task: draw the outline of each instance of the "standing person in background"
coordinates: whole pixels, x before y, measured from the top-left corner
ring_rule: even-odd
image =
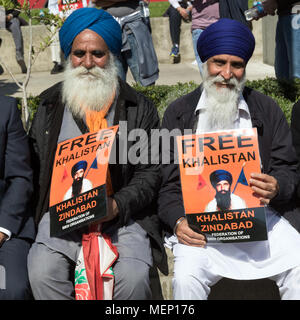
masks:
[[[192,3],[188,1],[184,0],[169,0],[170,5],[166,12],[163,16],[169,16],[169,25],[170,33],[172,44],[172,48],[170,54],[170,56],[174,58],[174,63],[180,62],[180,49],[179,51],[180,40],[181,26],[182,20],[186,22],[190,21],[192,7]]]
[[[111,14],[119,23],[122,29],[122,48],[121,52],[117,57],[116,62],[120,78],[125,81],[127,73],[129,67],[135,81],[142,86],[146,86],[153,85],[158,78],[159,74],[158,62],[149,26],[149,17],[148,0],[124,0],[92,0],[95,4]]]
[[[264,9],[265,15],[275,15],[275,12],[278,16],[278,20],[276,30],[275,65],[274,63],[276,77],[279,79],[283,79],[290,80],[294,78],[300,78],[300,21],[299,17],[300,9],[300,2],[296,0],[267,0],[262,2]]]
[[[74,10],[84,7],[93,6],[91,0],[79,0],[70,2],[67,0],[48,0],[48,5],[49,13],[56,15],[59,15],[61,19],[65,20]],[[51,33],[55,33],[52,39],[53,39],[50,46],[51,51],[52,61],[54,65],[50,73],[55,74],[62,72],[64,70],[62,62],[63,58],[60,46],[57,27],[51,24]]]
[[[12,33],[13,39],[15,44],[16,52],[16,60],[19,65],[23,74],[27,72],[27,68],[24,59],[24,44],[21,29],[19,16],[20,12],[21,11],[13,9],[10,9],[5,11],[6,19],[6,29],[10,32]],[[17,0],[11,0],[13,4],[18,5],[18,4]]]
[[[198,54],[197,49],[197,42],[200,35],[209,25],[215,22],[220,18],[219,11],[219,0],[194,0],[193,4],[192,13],[192,34],[193,46],[196,59],[201,76],[202,74],[202,62]]]
[[[244,24],[250,28],[251,30],[252,28],[251,22],[248,22],[245,17],[244,13],[248,8],[248,0],[219,0],[219,4],[220,18],[226,18],[236,20]]]

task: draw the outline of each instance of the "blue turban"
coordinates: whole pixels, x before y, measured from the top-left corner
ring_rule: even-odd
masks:
[[[197,50],[200,58],[202,62],[204,62],[211,57],[216,55],[227,54],[237,56],[243,59],[246,64],[251,57],[253,53],[255,46],[255,39],[252,33],[248,27],[238,21],[225,18],[223,18],[212,24],[208,27],[201,33],[197,42]]]
[[[68,57],[71,51],[72,44],[76,36],[81,32],[86,29],[92,30],[98,34],[103,38],[109,49],[113,54],[119,54],[121,50],[122,42],[122,34],[120,26],[118,22],[114,19],[112,15],[101,9],[87,7],[75,10],[66,20],[61,28],[59,32],[59,37],[61,48],[66,58]]]
[[[223,170],[216,170],[210,174],[210,181],[213,187],[215,188],[218,182],[223,181],[223,180],[228,181],[231,186],[232,182],[232,176],[230,172]]]
[[[78,170],[83,169],[85,171],[87,167],[87,161],[83,160],[78,162],[72,167],[71,172],[72,177],[74,177],[74,176]]]

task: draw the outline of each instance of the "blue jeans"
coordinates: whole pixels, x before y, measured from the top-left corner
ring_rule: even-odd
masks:
[[[287,79],[300,78],[300,16],[293,15],[279,16],[276,31],[276,38],[275,61],[275,74],[278,79]],[[297,28],[299,29],[295,28],[295,24]]]
[[[126,81],[126,77],[128,69],[128,66],[130,69],[132,74],[135,81],[140,84],[139,66],[138,62],[137,47],[137,42],[133,34],[132,33],[127,35],[127,40],[129,44],[130,48],[130,50],[125,51],[118,55],[115,60],[118,70],[118,74],[121,79],[125,81]]]
[[[198,54],[197,49],[197,42],[200,35],[204,30],[202,29],[195,29],[193,30],[192,31],[192,38],[194,51],[196,59],[201,76],[202,74],[202,64],[203,64]]]

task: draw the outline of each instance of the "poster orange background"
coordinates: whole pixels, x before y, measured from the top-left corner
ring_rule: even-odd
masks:
[[[186,158],[198,158],[202,159],[204,155],[209,160],[211,155],[216,160],[218,155],[234,153],[240,153],[247,154],[247,152],[253,153],[254,150],[256,155],[256,160],[235,162],[230,161],[226,164],[208,165],[204,165],[204,167],[197,167],[197,170],[183,168],[183,163],[180,163],[180,174],[183,198],[186,214],[199,213],[204,212],[206,206],[215,196],[216,191],[211,184],[209,176],[213,171],[221,169],[228,171],[232,174],[233,182],[232,180],[231,191],[232,193],[243,167],[245,176],[249,185],[250,173],[255,172],[261,172],[260,165],[259,151],[258,146],[256,128],[251,129],[241,129],[218,132],[213,132],[201,135],[193,135],[176,138],[177,140],[179,159]],[[189,148],[188,152],[185,157],[182,154],[182,139],[202,137],[205,136],[212,137],[218,142],[218,135],[226,135],[231,134],[235,137],[239,135],[251,137],[251,145],[253,142],[253,147],[249,147],[237,148],[237,140],[233,138],[234,149],[228,149],[220,150],[217,143],[212,144],[218,150],[214,151],[211,150],[205,146],[202,154],[195,144],[193,148]],[[238,183],[234,193],[242,198],[246,203],[247,207],[260,207],[261,205],[259,199],[253,195],[252,189],[248,186]],[[204,186],[198,189],[199,173],[205,182]],[[245,144],[250,144],[248,140]]]
[[[102,149],[98,149],[97,154],[97,169],[90,168],[96,156],[96,151],[83,156],[77,159],[73,159],[69,161],[64,165],[60,165],[55,167],[56,160],[63,156],[58,156],[59,144],[58,145],[55,158],[51,184],[50,201],[50,207],[63,201],[64,196],[67,191],[71,186],[73,182],[73,179],[71,174],[71,170],[74,164],[82,160],[87,161],[87,168],[84,177],[92,182],[94,188],[95,188],[106,183],[106,179],[108,163],[104,163],[100,160],[103,154],[108,159],[118,126],[108,128],[104,130],[112,129],[113,133],[112,135],[108,137],[105,141],[110,141],[109,147]],[[76,152],[80,153],[81,149],[82,149],[93,146],[91,145],[85,145],[80,149],[78,148],[70,152],[64,152],[63,155],[65,157],[70,154]],[[64,144],[75,139],[77,139],[80,137],[76,137],[76,138],[61,142]],[[91,132],[81,136],[85,137],[92,134]],[[97,145],[102,141],[98,141],[93,145]]]

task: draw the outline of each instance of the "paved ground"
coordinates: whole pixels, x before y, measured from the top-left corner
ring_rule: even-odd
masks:
[[[196,64],[192,62],[185,62],[177,64],[159,64],[160,71],[160,75],[156,84],[160,85],[165,84],[171,85],[179,82],[183,83],[193,81],[197,83],[201,83],[201,78]],[[57,82],[62,80],[62,74],[52,75],[48,72],[36,72],[32,74],[27,89],[29,95],[35,96],[44,90]],[[249,80],[260,79],[267,77],[274,77],[274,67],[265,64],[258,58],[249,61],[247,68],[247,77]],[[0,94],[17,97],[21,97],[22,95],[21,91],[8,74],[0,76]],[[21,74],[17,74],[16,77],[21,82],[25,80],[25,75]],[[127,79],[129,83],[133,83],[133,78],[129,72]]]

